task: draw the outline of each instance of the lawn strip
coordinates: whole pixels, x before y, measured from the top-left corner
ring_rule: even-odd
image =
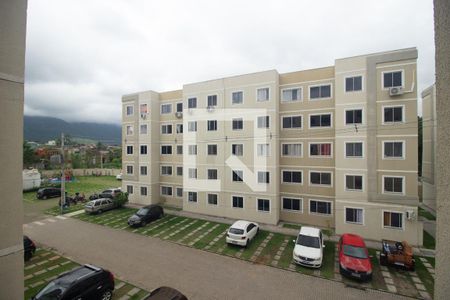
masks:
[[[373,249],[368,249],[370,257],[371,255],[372,270],[372,285],[375,289],[388,290],[387,288],[386,283],[381,272],[382,271],[380,267],[379,259],[377,255],[377,250]]]
[[[323,260],[321,270],[321,276],[322,276],[329,279],[333,279],[334,277],[334,273],[335,253],[335,242],[325,241],[325,246],[323,256]]]
[[[193,247],[198,249],[202,249],[204,248],[212,241],[218,236],[226,230],[230,226],[227,224],[220,224],[220,225],[208,234],[194,244]],[[221,243],[221,240],[219,240],[209,249],[208,250],[213,252],[219,248]],[[188,244],[194,240],[198,237],[198,236],[193,235],[192,239],[188,239],[183,242],[187,244]],[[216,223],[211,223],[211,225],[214,224],[218,224]],[[225,240],[223,237],[223,242],[225,242]]]
[[[208,222],[204,220],[199,220],[195,223],[191,224],[187,224],[188,226],[172,236],[171,236],[167,239],[174,241],[176,241],[185,236],[190,232],[192,232],[196,228],[200,227],[206,223]],[[204,227],[200,232],[206,230]]]
[[[286,237],[283,235],[275,232],[272,238],[267,244],[267,246],[263,249],[261,253],[255,262],[256,263],[270,265],[275,256],[279,250],[281,245]]]
[[[287,236],[289,241],[286,246],[286,248],[283,252],[279,261],[278,262],[278,267],[280,267],[287,270],[292,261],[293,260],[292,255],[295,244],[294,244],[293,240],[295,240],[295,236]]]
[[[435,249],[435,238],[427,232],[428,231],[423,230],[423,246],[428,249]]]
[[[293,229],[300,230],[300,229],[302,225],[298,224],[284,223],[283,226],[284,228],[288,228]]]
[[[269,232],[267,231],[260,230],[259,232],[249,244],[242,254],[241,257],[241,259],[247,260],[251,260],[250,259],[259,246],[265,239],[269,234]]]
[[[431,296],[433,296],[434,292],[434,280],[433,278],[426,268],[423,263],[419,258],[420,257],[416,257],[415,264],[415,270],[418,276],[421,280],[426,289]]]

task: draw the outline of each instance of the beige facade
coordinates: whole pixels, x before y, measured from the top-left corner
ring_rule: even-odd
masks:
[[[423,125],[422,140],[423,144],[422,159],[422,183],[423,191],[422,193],[423,203],[432,209],[436,211],[436,189],[435,184],[436,180],[435,176],[436,144],[436,127],[437,123],[436,116],[436,88],[434,84],[422,92],[422,111]]]
[[[422,225],[417,219],[417,130],[416,49],[400,50],[335,60],[335,66],[281,74],[274,70],[184,85],[182,90],[163,93],[147,92],[123,96],[124,154],[132,143],[135,149],[146,143],[151,151],[143,155],[136,152],[124,156],[124,175],[131,164],[136,171],[143,164],[149,164],[153,167],[146,178],[135,173],[124,176],[123,188],[133,192],[130,198],[135,203],[163,203],[179,206],[184,210],[203,214],[275,224],[282,221],[334,228],[337,233],[354,232],[370,239],[406,239],[416,246],[422,244]],[[136,111],[143,97],[151,94],[148,104],[151,110],[144,116],[127,113],[127,106],[133,106]],[[128,126],[134,126],[134,133],[142,123],[148,123],[152,133],[127,135]],[[151,194],[141,196],[138,189],[147,184],[152,184]],[[183,133],[176,133],[182,123]]]

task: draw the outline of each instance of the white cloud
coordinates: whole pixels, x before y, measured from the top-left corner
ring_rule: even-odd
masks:
[[[160,91],[182,88],[182,84],[243,73],[272,69],[285,72],[332,65],[337,58],[415,46],[419,49],[418,79],[420,91],[434,82],[433,0],[361,1],[352,0],[338,1],[327,0],[307,1],[205,1],[89,1],[41,0],[29,1],[26,68],[26,113],[60,117],[67,120],[120,122],[120,101],[123,94],[149,89]]]

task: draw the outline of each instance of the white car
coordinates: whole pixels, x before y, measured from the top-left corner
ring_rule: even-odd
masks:
[[[321,230],[317,228],[311,227],[302,227],[298,235],[297,240],[293,240],[295,246],[293,252],[293,259],[295,263],[308,267],[319,268],[321,267],[323,258],[323,248],[325,247]]]
[[[117,175],[116,176],[116,180],[122,180],[122,174],[123,176],[122,172]]]
[[[259,231],[259,224],[250,222],[249,221],[239,220],[234,223],[228,230],[226,236],[226,242],[230,244],[238,245],[246,247],[249,243],[256,235]]]

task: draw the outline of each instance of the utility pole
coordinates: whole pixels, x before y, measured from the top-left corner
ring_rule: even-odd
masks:
[[[65,169],[64,150],[64,133],[61,133],[61,198],[60,211],[61,215],[63,214],[63,210],[65,203]]]

